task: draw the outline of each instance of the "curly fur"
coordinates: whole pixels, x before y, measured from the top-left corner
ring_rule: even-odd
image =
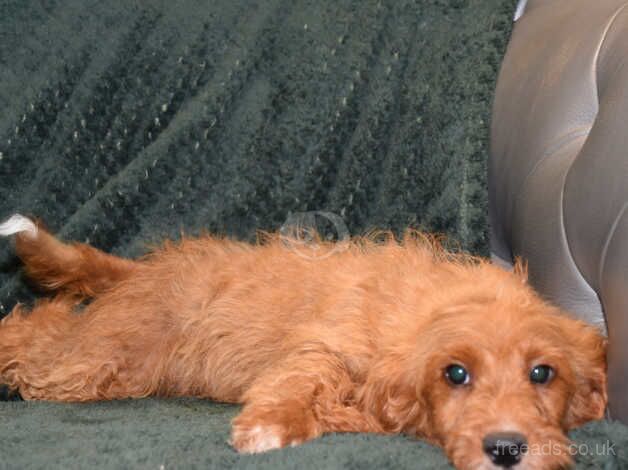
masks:
[[[319,242],[317,250],[330,256],[303,256],[282,236],[266,235],[255,245],[209,236],[170,243],[137,261],[113,257],[83,244],[64,244],[41,228],[16,235],[16,249],[31,280],[57,294],[38,302],[29,313],[19,306],[0,323],[0,381],[19,391],[24,398],[63,401],[88,401],[150,396],[195,396],[245,405],[234,421],[231,442],[240,452],[257,452],[301,443],[329,432],[408,433],[442,446],[454,464],[461,469],[494,468],[482,447],[482,437],[492,432],[515,431],[525,436],[530,445],[552,444],[559,450],[548,455],[526,454],[517,468],[556,469],[570,465],[565,432],[587,421],[603,417],[606,403],[605,339],[594,328],[573,319],[543,301],[527,286],[525,269],[520,266],[511,274],[478,258],[446,252],[433,238],[411,231],[400,241],[388,234],[355,239],[340,247]],[[456,387],[447,382],[443,372],[449,363],[463,363],[473,377],[472,384]],[[539,363],[551,365],[557,374],[546,386],[530,383],[529,369]]]

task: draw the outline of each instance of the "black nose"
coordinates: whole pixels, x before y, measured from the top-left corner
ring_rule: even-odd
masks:
[[[515,432],[502,432],[498,433],[492,433],[485,436],[483,440],[483,450],[489,457],[493,463],[501,467],[508,468],[517,465],[526,451],[527,442],[524,436]]]

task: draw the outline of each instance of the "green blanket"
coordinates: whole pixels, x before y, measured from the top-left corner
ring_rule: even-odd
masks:
[[[398,231],[408,226],[445,233],[466,250],[487,254],[486,167],[490,103],[497,73],[511,27],[513,0],[240,0],[186,1],[4,0],[0,2],[0,220],[17,211],[38,217],[63,238],[85,241],[118,254],[136,257],[161,239],[206,229],[252,240],[257,229],[276,230],[295,213],[327,211],[340,217],[350,233],[357,234],[375,227]],[[229,422],[238,408],[193,400],[142,400],[84,405],[66,405],[12,401],[0,403],[0,468],[172,467],[273,468],[447,468],[440,450],[404,437],[332,435],[301,447],[259,456],[238,457],[227,445]],[[607,440],[616,443],[616,455],[580,455],[581,468],[626,467],[627,429],[617,424],[595,423],[574,434],[578,441],[602,445]],[[28,302],[36,296],[23,280],[9,242],[0,239],[0,317],[19,301]]]
[[[298,447],[251,456],[241,456],[228,446],[229,422],[237,414],[238,407],[190,399],[164,400],[145,399],[91,404],[55,404],[36,402],[8,402],[0,406],[0,424],[4,431],[0,446],[0,469],[51,468],[136,468],[157,470],[177,468],[298,469],[427,469],[431,470],[451,468],[440,450],[422,442],[403,436],[358,435],[346,434],[329,435]],[[578,444],[577,469],[616,470],[628,468],[628,428],[615,423],[593,423],[571,434]]]

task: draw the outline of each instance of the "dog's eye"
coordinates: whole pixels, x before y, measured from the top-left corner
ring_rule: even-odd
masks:
[[[549,382],[552,378],[554,374],[554,370],[550,366],[546,365],[536,365],[531,369],[529,377],[531,382],[537,384],[545,384]]]
[[[470,376],[467,370],[462,366],[458,364],[452,364],[447,366],[445,370],[445,375],[447,379],[451,384],[456,385],[467,385],[470,381]]]

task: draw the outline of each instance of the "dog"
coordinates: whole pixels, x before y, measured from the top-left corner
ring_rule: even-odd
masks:
[[[255,453],[296,445],[332,432],[404,433],[440,446],[458,469],[548,469],[571,466],[567,431],[588,421],[602,418],[607,404],[605,338],[599,331],[543,301],[529,286],[522,262],[511,273],[473,256],[447,252],[433,237],[409,230],[400,240],[391,235],[354,238],[340,246],[321,241],[318,258],[302,256],[284,236],[266,234],[256,245],[208,235],[167,243],[139,260],[118,258],[81,243],[65,244],[30,219],[16,215],[0,226],[0,235],[15,235],[15,248],[31,281],[57,295],[38,301],[30,311],[18,304],[0,323],[0,380],[27,399],[78,402],[159,396],[191,396],[244,405],[232,424],[231,444],[241,453]]]

